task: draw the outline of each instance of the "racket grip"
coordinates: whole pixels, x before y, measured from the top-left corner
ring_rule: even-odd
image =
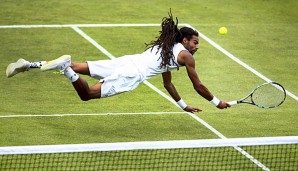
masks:
[[[233,105],[238,104],[238,101],[236,100],[234,101],[227,102],[228,104],[232,106]]]

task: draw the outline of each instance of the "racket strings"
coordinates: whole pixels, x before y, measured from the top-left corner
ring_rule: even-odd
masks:
[[[266,84],[262,86],[261,86],[256,89],[252,95],[252,100],[257,106],[261,107],[265,107],[267,108],[279,106],[285,99],[285,94],[284,89],[280,86],[276,84]]]

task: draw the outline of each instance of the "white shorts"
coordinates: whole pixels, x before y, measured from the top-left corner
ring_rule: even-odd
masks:
[[[125,92],[131,91],[137,87],[140,83],[144,81],[144,77],[133,64],[129,63],[129,59],[128,61],[120,60],[103,60],[99,61],[89,61],[87,62],[88,64],[91,77],[98,79],[103,83],[101,89],[101,96],[102,98],[111,96]]]

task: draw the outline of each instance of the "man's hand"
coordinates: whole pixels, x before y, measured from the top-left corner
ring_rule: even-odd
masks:
[[[185,109],[184,107],[184,111],[191,112],[192,113],[197,112],[201,112],[202,110],[198,108],[189,106],[188,105]]]
[[[230,104],[226,103],[228,102],[220,101],[220,102],[217,107],[217,108],[222,109],[224,109],[230,107]]]

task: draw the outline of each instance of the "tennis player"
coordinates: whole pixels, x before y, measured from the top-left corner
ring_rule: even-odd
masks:
[[[6,71],[7,77],[11,77],[21,72],[25,72],[31,68],[39,68],[43,71],[54,70],[58,70],[70,80],[82,101],[87,101],[91,99],[95,99],[104,98],[122,93],[131,91],[137,87],[141,82],[162,73],[163,83],[165,88],[172,97],[182,109],[188,112],[199,112],[201,109],[187,105],[180,96],[172,82],[172,78],[171,71],[175,70],[179,70],[179,67],[186,67],[187,73],[197,93],[209,101],[219,109],[230,107],[229,104],[216,98],[201,82],[195,69],[195,60],[193,56],[198,49],[199,41],[198,36],[198,32],[191,28],[185,27],[178,29],[178,20],[174,23],[171,11],[168,17],[163,18],[161,26],[162,30],[157,40],[150,42],[147,46],[147,50],[141,54],[127,55],[111,60],[89,61],[82,63],[72,62],[70,55],[65,55],[52,61],[30,62],[20,58],[16,63],[9,64]],[[86,80],[80,77],[78,74],[88,75],[99,80],[97,84],[89,86]]]

